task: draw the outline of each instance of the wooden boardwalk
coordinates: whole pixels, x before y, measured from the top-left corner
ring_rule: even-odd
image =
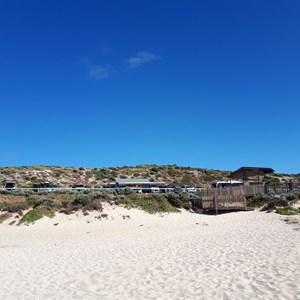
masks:
[[[206,190],[204,196],[202,196],[202,206],[204,210],[209,211],[214,211],[219,212],[217,211],[236,210],[247,210],[246,199],[250,197],[264,193],[264,185],[259,185],[244,186],[221,188],[210,188]]]

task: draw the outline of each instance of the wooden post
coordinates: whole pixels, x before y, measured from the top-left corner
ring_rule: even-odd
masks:
[[[218,214],[218,210],[217,203],[218,205],[217,200],[217,191],[219,190],[215,191],[214,196],[214,200],[215,206],[216,216]]]
[[[228,206],[227,202],[228,196],[228,191],[226,191],[225,199],[226,203],[226,208],[228,211]]]

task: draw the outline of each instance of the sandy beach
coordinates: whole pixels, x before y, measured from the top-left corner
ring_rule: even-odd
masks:
[[[52,219],[46,217],[30,226],[8,226],[9,220],[0,225],[0,299],[286,299],[300,299],[300,224],[287,224],[283,221],[284,217],[276,214],[256,211],[221,214],[217,216],[196,214],[184,211],[180,213],[151,215],[136,209],[128,210],[124,208],[106,205],[102,213],[94,212],[85,217],[81,214],[68,215],[58,214]],[[109,216],[99,219],[95,217],[105,213]]]

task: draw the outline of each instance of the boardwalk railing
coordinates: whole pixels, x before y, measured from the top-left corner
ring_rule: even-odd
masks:
[[[268,193],[281,194],[297,192],[300,192],[300,183],[269,183],[265,185],[257,184],[248,186],[244,186],[221,188],[209,188],[205,190],[202,199],[202,205],[203,209],[208,211],[212,210],[217,212],[219,210],[247,210],[246,199],[253,196]]]
[[[265,187],[265,192],[268,193],[280,194],[296,192],[300,192],[300,183],[291,183],[293,184],[287,183],[267,183]]]

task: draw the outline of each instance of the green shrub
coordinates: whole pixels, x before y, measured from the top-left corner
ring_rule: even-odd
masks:
[[[19,222],[18,225],[23,225],[21,224],[28,225],[46,216],[50,218],[52,218],[55,216],[55,212],[50,209],[52,208],[49,207],[40,205],[35,208],[34,208],[24,215]]]
[[[131,199],[127,197],[125,197],[125,198],[121,200],[124,201],[120,203],[124,203],[125,208],[130,209],[135,207],[134,201]]]
[[[151,214],[153,214],[159,212],[179,212],[178,208],[173,207],[164,195],[156,195],[156,194],[144,196],[133,194],[132,195],[128,195],[124,200],[125,207],[130,208],[138,207],[147,212]]]
[[[10,195],[11,194],[18,196],[29,196],[33,194],[34,192],[31,190],[18,189],[10,191]]]
[[[192,175],[188,174],[187,174],[185,175],[184,176],[182,182],[183,185],[192,185]]]
[[[72,205],[83,205],[81,206],[87,205],[89,201],[89,197],[86,195],[81,195],[77,197],[72,201]]]
[[[215,179],[213,175],[207,174],[208,175],[204,175],[203,180],[206,182],[210,182],[214,180]]]
[[[285,195],[287,201],[288,200],[289,201],[296,200],[297,196],[293,193],[289,193]]]
[[[109,177],[110,175],[109,171],[106,169],[101,169],[97,170],[94,170],[93,172],[97,180],[98,179],[104,179]]]
[[[276,213],[283,215],[295,215],[300,214],[300,211],[291,207],[280,207],[282,208],[277,208],[276,211]]]
[[[45,198],[30,197],[26,199],[27,202],[30,206],[35,207],[43,204],[48,206],[53,207],[56,205],[55,201],[53,199]]]
[[[192,209],[192,201],[193,197],[196,197],[192,194],[184,193],[170,193],[166,194],[166,196],[167,199],[172,206],[179,208],[183,208],[188,210]]]
[[[267,194],[262,194],[264,195],[258,195],[251,198],[247,200],[247,206],[250,207],[260,207],[264,205],[269,202],[272,198],[271,196]]]
[[[165,195],[167,196],[166,197],[170,204],[175,207],[179,208],[183,207],[183,203],[180,198],[179,194],[175,193],[169,193]]]
[[[78,192],[75,188],[74,190],[72,189],[62,189],[58,190],[54,190],[50,192],[46,192],[46,194],[50,194],[49,193],[57,195],[66,194],[77,194]]]
[[[178,212],[178,209],[177,209],[171,205],[165,197],[154,197],[156,196],[152,197],[146,198],[140,200],[139,206],[145,211],[151,214],[153,214],[159,212]]]
[[[6,195],[12,193],[10,191],[4,190],[0,190],[0,194]]]
[[[115,189],[113,193],[116,195],[129,195],[133,193],[131,189],[129,188],[126,188],[122,189]]]
[[[111,191],[107,190],[94,191],[92,190],[85,190],[87,191],[83,191],[91,198],[96,199],[106,199],[111,198],[113,197],[113,193]]]

